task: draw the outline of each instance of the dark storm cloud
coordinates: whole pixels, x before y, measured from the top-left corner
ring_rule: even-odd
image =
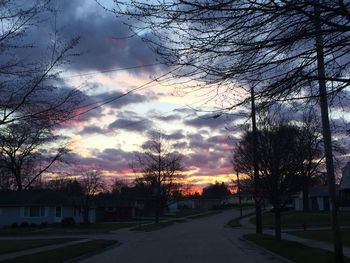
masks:
[[[167,138],[171,140],[177,141],[185,138],[185,136],[182,131],[183,130],[178,130],[168,135]]]
[[[115,131],[122,129],[124,130],[138,132],[143,133],[143,132],[148,130],[151,129],[152,125],[152,122],[146,119],[134,120],[122,119],[118,119],[110,124],[108,127],[109,130],[117,130]]]
[[[118,113],[118,118],[113,122],[108,125],[108,130],[113,130],[117,131],[121,129],[135,132],[144,133],[147,131],[151,130],[153,126],[153,122],[150,120],[146,118],[140,116],[136,113],[132,111],[126,111],[128,110],[121,112]]]
[[[125,106],[130,104],[141,103],[152,101],[157,99],[157,97],[153,92],[149,92],[144,95],[135,93],[130,93],[125,96],[123,96],[124,93],[115,91],[117,92],[108,92],[102,93],[95,95],[93,95],[93,99],[96,101],[108,101],[112,100],[112,101],[108,103],[108,106],[112,108],[116,108],[118,109]]]
[[[80,38],[79,50],[86,53],[76,59],[75,63],[71,65],[77,70],[98,70],[100,71],[118,67],[122,68],[136,66],[151,64],[155,63],[156,59],[154,54],[141,39],[137,37],[122,39],[117,38],[128,36],[131,34],[127,26],[124,25],[120,18],[118,18],[102,9],[96,2],[92,1],[88,5],[84,2],[77,0],[65,0],[60,2],[58,7],[61,11],[59,14],[59,22],[64,28],[63,33],[67,38],[78,35]],[[141,71],[152,72],[152,68],[143,68]]]
[[[88,167],[100,167],[108,171],[118,173],[124,173],[130,169],[130,163],[133,159],[136,153],[132,152],[127,152],[117,149],[108,148],[102,151],[94,150],[94,156],[90,157],[84,157],[74,153],[69,153],[66,157],[67,160],[70,160],[71,163],[78,165],[82,165]]]
[[[104,130],[100,127],[93,125],[89,126],[87,126],[80,132],[79,133],[80,135],[93,134],[100,134],[104,132]]]
[[[118,18],[104,10],[94,1],[66,0],[52,2],[54,8],[58,10],[55,20],[54,13],[46,12],[42,13],[42,22],[39,27],[34,27],[29,30],[25,37],[25,44],[33,44],[34,48],[28,48],[17,51],[20,57],[30,56],[41,60],[43,56],[50,58],[53,44],[52,43],[55,35],[53,31],[58,30],[58,40],[56,47],[58,47],[73,37],[80,37],[79,45],[73,51],[82,55],[73,58],[70,63],[63,66],[79,71],[95,70],[100,71],[104,71],[116,68],[127,68],[135,66],[148,65],[156,63],[155,55],[141,39],[136,37],[120,39],[131,34],[127,26],[123,24],[122,18]],[[154,72],[155,67],[144,67],[146,68],[130,69],[130,72],[143,72],[149,74]]]

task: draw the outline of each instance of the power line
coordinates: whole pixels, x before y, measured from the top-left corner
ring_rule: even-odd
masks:
[[[134,69],[143,68],[159,65],[161,65],[161,63],[154,63],[152,64],[147,64],[143,65],[135,66],[120,68],[114,68],[106,70],[103,70],[98,72],[82,73],[83,74],[69,75],[65,77],[69,78],[80,77],[96,75],[103,73],[107,73],[112,72],[122,71]]]
[[[134,92],[145,88],[149,85],[156,81],[157,81],[178,69],[180,67],[178,67],[165,73],[160,76],[149,81],[126,92],[116,96],[112,96],[106,99],[96,102],[81,106],[82,107],[77,108],[77,110],[85,108],[91,106],[93,106],[93,107],[90,108],[77,114],[72,116],[71,118],[73,118],[78,117],[91,111],[96,109],[113,102],[126,96],[129,94]],[[97,105],[95,106],[92,105]]]

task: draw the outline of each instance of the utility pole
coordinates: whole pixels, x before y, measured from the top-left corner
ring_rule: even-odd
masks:
[[[322,33],[322,26],[320,20],[320,11],[318,6],[319,0],[315,0],[315,13],[316,17],[315,22],[315,26],[317,34],[315,39],[317,58],[317,68],[318,78],[319,94],[321,113],[322,129],[324,144],[326,163],[327,174],[328,182],[328,188],[330,199],[331,221],[333,233],[334,245],[334,250],[336,262],[343,262],[344,260],[342,241],[338,217],[338,201],[336,193],[336,189],[334,168],[332,148],[332,144],[331,131],[329,121],[328,101],[326,83],[325,79],[326,75],[325,70],[324,52],[323,47],[324,43]]]
[[[240,185],[239,172],[237,168],[236,172],[237,180],[237,191],[239,203],[240,213],[240,218],[242,218],[243,214],[242,207],[241,196]]]
[[[254,185],[255,203],[256,225],[256,233],[258,234],[262,234],[262,217],[261,204],[259,196],[260,191],[259,190],[259,171],[257,155],[257,150],[258,144],[257,135],[256,118],[255,97],[255,92],[253,87],[251,87],[251,104],[252,126],[252,135],[253,143],[252,142],[253,149],[253,163],[254,175],[253,173],[254,181]]]

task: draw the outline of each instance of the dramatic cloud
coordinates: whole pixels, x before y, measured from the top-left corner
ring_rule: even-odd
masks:
[[[107,106],[112,108],[119,109],[130,104],[142,103],[151,101],[156,100],[157,100],[157,96],[152,92],[149,92],[144,95],[136,93],[130,93],[124,96],[125,93],[124,93],[116,91],[114,92],[107,92],[94,95],[92,95],[92,99],[97,102],[108,102]]]
[[[221,129],[227,125],[242,118],[241,116],[233,116],[227,115],[219,116],[212,114],[205,114],[207,115],[198,116],[194,118],[185,121],[185,124],[196,128],[209,128],[213,130],[214,129]]]

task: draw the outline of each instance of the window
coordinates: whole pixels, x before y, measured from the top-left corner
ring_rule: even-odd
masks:
[[[56,209],[55,213],[56,217],[61,217],[62,213],[62,211],[61,207],[56,207]]]
[[[24,216],[27,217],[45,217],[45,207],[25,207],[24,212]]]

